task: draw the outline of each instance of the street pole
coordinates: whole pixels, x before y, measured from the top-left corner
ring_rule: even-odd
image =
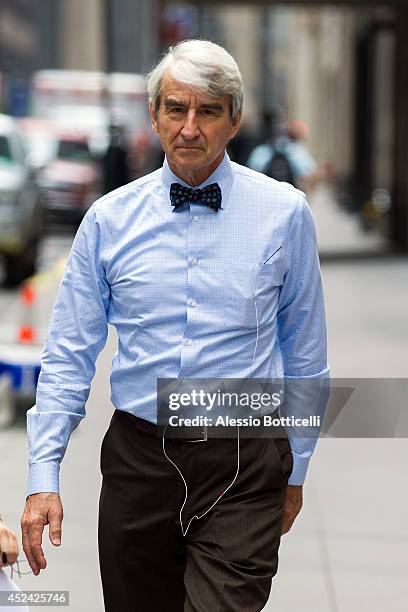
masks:
[[[396,7],[396,18],[397,44],[395,78],[395,133],[394,166],[395,176],[393,206],[391,210],[392,218],[392,239],[400,252],[408,253],[408,175],[407,171],[408,159],[408,118],[407,114],[408,102],[408,75],[407,71],[408,55],[408,18],[406,8],[401,0]]]
[[[108,75],[113,71],[113,59],[114,61],[113,52],[113,17],[112,4],[111,0],[104,0],[104,20],[105,42],[105,70]]]
[[[111,80],[111,75],[114,70],[114,50],[113,27],[113,19],[112,0],[103,0],[103,13],[104,27],[105,49],[105,86],[103,96],[103,103],[107,110],[109,118],[109,125],[113,124],[112,107]]]
[[[260,34],[259,47],[259,55],[261,71],[260,72],[260,86],[261,94],[260,98],[262,102],[262,114],[271,110],[273,105],[271,98],[270,77],[270,54],[271,50],[270,41],[270,6],[269,5],[261,5],[259,8],[259,30]]]

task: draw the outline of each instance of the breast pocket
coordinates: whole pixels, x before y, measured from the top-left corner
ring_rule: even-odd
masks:
[[[257,310],[258,321],[259,325],[267,323],[269,324],[275,322],[277,314],[280,291],[283,283],[283,274],[278,261],[270,264],[264,264],[254,267],[255,283],[255,298]]]
[[[229,262],[224,264],[223,290],[224,302],[223,311],[224,319],[224,323],[227,329],[247,329],[256,326],[256,312],[254,304],[253,295],[255,290],[253,269],[254,265],[244,262]]]
[[[225,264],[224,269],[224,323],[227,329],[236,329],[249,330],[274,321],[276,317],[280,288],[283,281],[279,262],[275,261],[265,264],[249,264],[237,262]]]

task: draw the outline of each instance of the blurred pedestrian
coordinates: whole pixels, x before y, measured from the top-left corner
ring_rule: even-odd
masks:
[[[314,380],[328,375],[324,306],[313,218],[303,194],[231,161],[226,153],[227,142],[238,132],[243,108],[243,82],[237,63],[225,49],[207,40],[190,40],[171,47],[148,77],[150,121],[167,156],[162,168],[97,201],[87,213],[76,236],[53,311],[38,384],[36,405],[28,412],[30,463],[28,497],[22,521],[24,551],[36,576],[47,565],[41,543],[44,525],[49,524],[51,542],[61,544],[62,505],[59,495],[59,467],[71,434],[83,417],[97,356],[106,342],[108,323],[115,325],[120,340],[111,375],[112,399],[116,409],[101,446],[102,487],[99,510],[99,555],[106,611],[190,612],[224,610],[255,612],[265,606],[277,568],[280,536],[289,531],[302,506],[303,483],[316,440],[295,436],[240,438],[239,427],[232,438],[219,438],[211,428],[178,428],[179,439],[160,438],[157,423],[157,379],[164,376],[177,379],[211,377],[242,378],[297,377]]]
[[[256,146],[251,153],[247,161],[247,166],[276,180],[288,183],[300,189],[306,193],[310,193],[315,186],[318,175],[318,166],[303,141],[308,138],[310,131],[306,122],[300,120],[288,121],[284,129],[278,129],[274,122],[270,123],[265,141]]]
[[[287,134],[289,141],[288,149],[289,157],[293,166],[296,179],[296,185],[306,193],[310,193],[314,188],[319,178],[319,172],[317,163],[306,145],[306,141],[310,135],[310,129],[307,123],[302,120],[297,119],[288,122],[287,127]]]
[[[12,580],[7,577],[3,570],[3,568],[13,565],[18,560],[19,549],[16,534],[8,528],[0,516],[0,592],[17,592],[21,590]],[[1,610],[5,612],[29,612],[29,609],[25,606],[18,606],[14,604],[7,606],[4,601],[0,603]]]
[[[125,132],[123,126],[113,123],[109,127],[109,144],[102,160],[102,164],[104,187],[104,194],[114,190],[126,184],[130,181],[130,174],[128,160],[128,152],[125,140]]]

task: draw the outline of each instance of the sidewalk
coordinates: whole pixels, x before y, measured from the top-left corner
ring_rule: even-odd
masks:
[[[363,232],[360,226],[359,215],[348,213],[335,202],[330,186],[324,183],[318,184],[309,201],[315,220],[317,229],[319,250],[321,257],[329,255],[342,255],[356,253],[369,255],[384,251],[385,246],[384,241],[377,232]]]

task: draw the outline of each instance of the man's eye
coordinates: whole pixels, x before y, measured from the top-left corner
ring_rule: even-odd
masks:
[[[215,112],[211,109],[202,109],[202,114],[206,116],[211,116],[215,114]]]
[[[183,112],[183,108],[181,107],[174,107],[170,109],[170,112],[174,114],[181,114]]]

